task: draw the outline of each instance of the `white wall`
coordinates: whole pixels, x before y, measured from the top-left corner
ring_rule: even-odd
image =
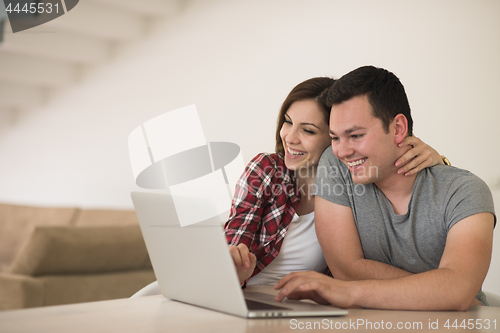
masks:
[[[499,142],[500,106],[500,0],[444,0],[436,1],[364,0],[350,1],[320,0],[304,1],[294,0],[268,1],[199,0],[190,2],[179,16],[154,26],[150,35],[137,45],[122,49],[114,61],[99,70],[90,72],[75,86],[60,93],[44,107],[21,115],[10,122],[4,120],[0,130],[0,201],[17,203],[132,208],[129,192],[135,188],[127,152],[127,135],[142,122],[170,110],[193,103],[197,105],[207,141],[233,141],[241,146],[246,161],[261,151],[272,151],[274,147],[274,127],[280,103],[295,84],[309,77],[324,75],[338,77],[359,66],[370,64],[387,68],[399,76],[406,88],[413,111],[416,134],[448,157],[454,165],[471,170],[492,186],[498,208],[500,204]],[[500,236],[496,234],[494,260],[491,270],[499,281]],[[488,277],[485,288],[500,294],[500,288]]]

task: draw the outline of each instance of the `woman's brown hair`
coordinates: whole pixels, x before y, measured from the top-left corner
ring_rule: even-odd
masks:
[[[275,153],[284,155],[284,149],[280,134],[281,129],[285,120],[285,114],[294,102],[305,100],[312,100],[316,102],[324,117],[326,123],[328,124],[330,115],[330,108],[326,105],[323,97],[328,89],[335,83],[335,79],[327,77],[315,77],[300,83],[292,89],[282,104],[277,120]]]

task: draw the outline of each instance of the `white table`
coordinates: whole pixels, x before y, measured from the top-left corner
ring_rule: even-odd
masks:
[[[369,331],[384,332],[388,329],[394,332],[412,331],[425,332],[500,332],[500,308],[474,306],[466,312],[443,312],[393,311],[358,309],[350,309],[348,316],[321,318],[256,319],[245,319],[169,300],[161,296],[150,296],[132,299],[124,299],[0,312],[0,333],[72,333],[87,332],[91,333],[162,332],[229,332],[233,333],[244,332],[297,332],[315,328],[321,331],[339,332],[348,331],[364,332]],[[249,286],[249,290],[263,291],[273,293],[272,289],[260,286]],[[461,323],[475,328],[460,328]],[[429,328],[429,325],[437,325],[437,330]],[[490,325],[489,330],[483,327],[489,321]],[[476,330],[479,324],[484,328]],[[448,322],[450,328],[443,327]],[[454,322],[459,329],[453,327]]]

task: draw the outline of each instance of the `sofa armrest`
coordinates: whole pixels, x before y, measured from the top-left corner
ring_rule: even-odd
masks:
[[[0,276],[0,310],[9,310],[41,306],[43,305],[43,282],[29,276],[13,274],[8,274],[2,273]]]

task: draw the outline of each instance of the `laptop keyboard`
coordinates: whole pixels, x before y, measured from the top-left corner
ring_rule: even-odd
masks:
[[[287,310],[287,308],[283,307],[276,306],[251,300],[245,299],[247,306],[248,309],[251,310],[274,310],[272,309],[281,310]]]

